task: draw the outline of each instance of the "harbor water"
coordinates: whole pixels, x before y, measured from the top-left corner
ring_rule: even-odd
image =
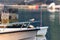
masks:
[[[36,40],[48,40],[44,37],[36,37]]]

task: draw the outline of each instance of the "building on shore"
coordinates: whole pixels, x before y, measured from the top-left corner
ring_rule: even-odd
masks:
[[[0,3],[5,4],[31,4],[29,5],[33,4],[37,4],[46,3],[48,1],[46,0],[0,0]]]

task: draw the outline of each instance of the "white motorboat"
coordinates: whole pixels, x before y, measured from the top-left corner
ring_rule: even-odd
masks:
[[[0,28],[0,40],[34,40],[36,36],[36,34],[39,29],[35,28]],[[0,23],[0,26],[7,26],[5,25],[1,25]]]
[[[44,39],[47,32],[48,27],[44,27],[36,28],[31,27],[33,28],[9,28],[9,26],[14,24],[20,24],[18,23],[10,23],[12,24],[7,25],[9,24],[5,25],[0,24],[1,27],[4,26],[6,27],[4,28],[0,28],[0,40],[35,40],[36,35],[40,35],[44,36]],[[26,23],[25,21],[24,23]],[[14,26],[12,26],[12,27],[13,27]],[[39,30],[39,31],[38,32],[38,30]],[[3,37],[4,37],[4,38],[3,39]]]

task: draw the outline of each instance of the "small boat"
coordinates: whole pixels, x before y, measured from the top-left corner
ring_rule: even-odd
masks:
[[[30,27],[29,28],[14,28],[14,26],[12,26],[10,27],[10,25],[13,25],[13,24],[10,24],[10,25],[2,25],[1,23],[0,26],[2,27],[3,26],[4,27],[5,26],[5,28],[0,28],[0,40],[34,40],[36,36],[36,34],[38,30],[41,30],[37,28],[30,28]],[[15,27],[19,27],[15,25]],[[9,26],[10,28],[8,28]],[[15,23],[14,23],[15,24]]]

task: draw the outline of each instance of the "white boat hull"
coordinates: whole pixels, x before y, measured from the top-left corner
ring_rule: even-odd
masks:
[[[0,40],[34,40],[36,36],[36,32],[37,32],[37,30],[31,31],[32,29],[28,29],[28,31],[24,31],[24,30],[27,30],[25,27],[24,30],[23,29],[17,29],[17,31],[20,30],[19,32],[13,32],[12,34],[11,32],[13,30],[13,31],[16,31],[16,29],[14,29],[14,30],[13,29],[10,30],[10,29],[9,30],[6,28],[4,30],[2,28],[0,33]],[[4,33],[10,31],[10,33]],[[21,30],[22,30],[22,31]],[[3,33],[3,34],[2,33]]]
[[[37,30],[33,31],[23,31],[26,30],[31,30],[33,29],[21,28],[13,28],[15,29],[11,28],[0,28],[0,40],[37,40],[35,38],[37,33],[38,36],[39,35],[43,35],[45,38],[45,36],[47,32],[48,27],[40,27],[40,30],[37,32]],[[20,32],[7,33],[4,32],[6,32],[19,31],[20,29]],[[22,30],[22,31],[21,32],[21,30]],[[2,35],[2,33],[3,33],[3,34]]]
[[[37,33],[37,35],[40,35],[45,36],[47,32],[48,27],[40,27],[40,29]]]
[[[36,31],[32,31],[28,32],[21,32],[13,33],[3,34],[1,35],[0,33],[0,40],[34,40],[36,33]]]

